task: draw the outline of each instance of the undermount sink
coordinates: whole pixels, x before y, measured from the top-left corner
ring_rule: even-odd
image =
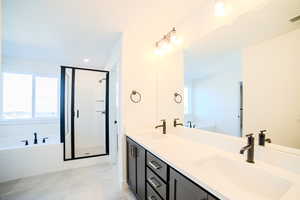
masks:
[[[201,172],[201,176],[207,181],[211,181],[211,184],[216,186],[218,189],[222,188],[223,190],[232,191],[238,195],[246,196],[253,200],[280,200],[283,195],[289,190],[292,185],[293,184],[289,181],[280,177],[275,176],[267,172],[266,170],[256,167],[255,164],[248,164],[243,161],[233,160],[220,156],[214,156],[204,161],[198,162],[196,164],[197,169]]]

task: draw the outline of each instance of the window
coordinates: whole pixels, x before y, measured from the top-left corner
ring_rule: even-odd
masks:
[[[34,75],[19,74],[9,73],[3,73],[3,88],[2,115],[2,119],[6,120],[17,119],[29,119],[52,118],[56,118],[58,113],[58,79],[56,78],[34,76]]]
[[[57,116],[58,104],[57,91],[58,89],[57,78],[36,77],[35,80],[35,117],[39,118],[40,117],[55,117]]]
[[[4,119],[27,118],[31,118],[32,114],[32,76],[30,75],[4,73],[3,76],[3,117]]]

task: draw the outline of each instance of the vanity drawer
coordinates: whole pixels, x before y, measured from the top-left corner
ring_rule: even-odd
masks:
[[[153,190],[151,186],[147,183],[147,196],[146,200],[162,200],[160,196]]]
[[[152,154],[148,152],[147,153],[147,166],[150,168],[165,181],[167,181],[167,164],[162,161],[156,157]]]
[[[166,199],[166,184],[155,174],[148,168],[147,169],[147,183],[153,187],[156,192],[158,192],[163,199]]]

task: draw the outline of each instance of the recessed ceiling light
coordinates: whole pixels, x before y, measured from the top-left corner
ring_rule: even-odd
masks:
[[[83,62],[87,63],[91,60],[87,58],[86,58],[82,60],[84,61]]]

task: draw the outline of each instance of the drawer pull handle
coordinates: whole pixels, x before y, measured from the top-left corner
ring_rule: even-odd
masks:
[[[155,196],[150,196],[149,195],[148,200],[157,200]]]
[[[161,167],[157,162],[153,161],[149,161],[148,164],[153,168],[156,170],[160,169]]]
[[[148,181],[154,188],[158,188],[162,185],[158,182],[160,181],[158,181],[153,177],[152,177],[148,179]]]

